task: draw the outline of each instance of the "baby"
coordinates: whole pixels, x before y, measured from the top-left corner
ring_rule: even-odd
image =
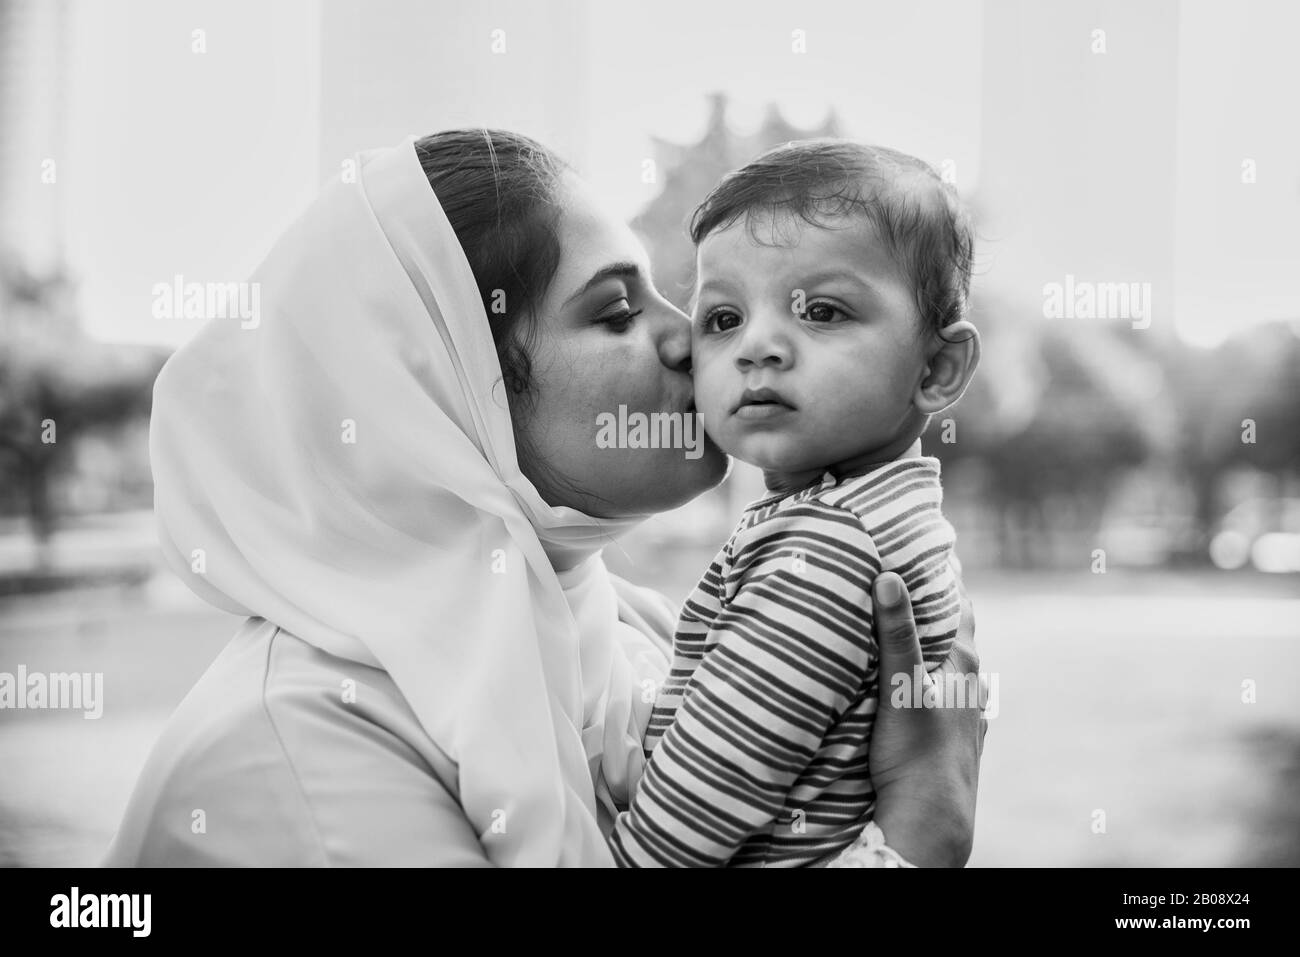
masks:
[[[927,666],[934,669],[946,656],[957,631],[960,600],[949,562],[955,534],[941,514],[940,462],[920,455],[920,437],[932,416],[958,401],[978,363],[978,335],[966,318],[972,255],[971,229],[953,191],[924,163],[900,152],[838,140],[811,140],[780,146],[724,178],[696,211],[691,226],[699,270],[692,329],[696,406],[711,437],[729,454],[762,468],[769,495],[750,505],[684,606],[676,634],[670,676],[658,695],[645,740],[648,764],[629,810],[619,815],[610,843],[621,866],[819,865],[851,845],[873,816],[875,797],[867,762],[877,702],[878,653],[872,625],[871,583],[883,570],[898,573],[908,588]]]

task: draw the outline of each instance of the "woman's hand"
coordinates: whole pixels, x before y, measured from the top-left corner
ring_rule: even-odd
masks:
[[[907,590],[898,575],[887,573],[878,576],[873,589],[874,620],[880,654],[878,711],[869,751],[872,782],[877,792],[875,819],[890,847],[916,866],[964,866],[972,848],[979,764],[987,726],[977,694],[968,695],[961,708],[944,701],[938,680],[957,674],[966,689],[978,689],[978,659],[974,643],[974,620],[970,602],[962,586],[962,613],[957,639],[948,657],[934,673],[926,674]],[[911,691],[918,666],[927,684],[936,683],[940,707],[914,707]],[[906,675],[906,683],[898,685],[893,676]],[[960,585],[960,569],[954,558],[954,569]],[[895,704],[895,695],[906,700]]]

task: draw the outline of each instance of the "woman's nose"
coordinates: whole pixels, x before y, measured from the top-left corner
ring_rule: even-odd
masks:
[[[735,360],[738,369],[746,371],[756,367],[767,366],[779,369],[789,368],[793,359],[792,348],[780,317],[750,316],[742,329]]]
[[[661,363],[667,368],[688,374],[691,372],[691,336],[690,321],[687,315],[665,301],[658,340],[658,346]]]

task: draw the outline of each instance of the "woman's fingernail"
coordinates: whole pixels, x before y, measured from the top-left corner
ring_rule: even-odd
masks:
[[[878,582],[876,591],[878,600],[886,607],[892,607],[900,602],[902,595],[899,579],[895,575],[889,574],[882,577]]]

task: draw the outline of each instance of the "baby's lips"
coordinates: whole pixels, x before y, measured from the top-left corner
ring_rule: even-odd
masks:
[[[782,393],[769,387],[746,388],[732,408],[733,414],[747,405],[756,404],[775,404],[783,406],[792,411],[797,407]]]

